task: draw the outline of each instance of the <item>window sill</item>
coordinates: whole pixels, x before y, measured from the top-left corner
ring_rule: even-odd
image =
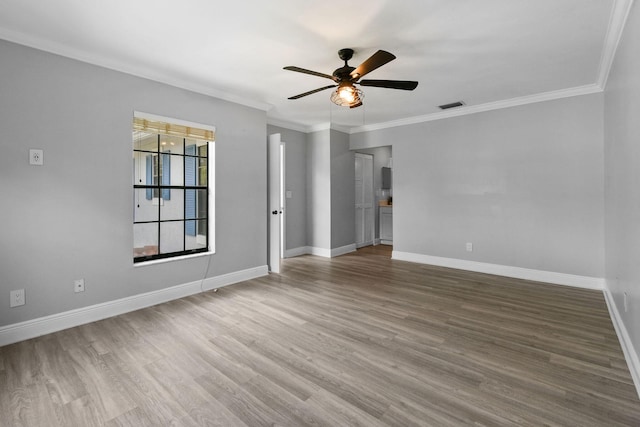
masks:
[[[209,251],[207,252],[203,252],[195,254],[185,255],[168,258],[147,261],[135,263],[133,263],[134,268],[141,267],[149,266],[158,264],[162,264],[171,262],[197,258],[207,256],[213,255],[216,253],[213,251]]]

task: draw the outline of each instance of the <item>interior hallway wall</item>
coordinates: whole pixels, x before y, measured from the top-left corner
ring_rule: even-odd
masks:
[[[280,133],[282,141],[285,145],[285,190],[291,192],[291,198],[285,198],[285,250],[292,250],[307,247],[307,187],[306,183],[307,165],[307,138],[306,133],[268,124],[267,131],[268,135]]]
[[[355,153],[349,150],[349,135],[336,130],[331,130],[330,150],[331,186],[331,249],[344,248],[355,244]]]

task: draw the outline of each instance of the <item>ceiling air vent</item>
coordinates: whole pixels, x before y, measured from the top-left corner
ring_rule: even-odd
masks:
[[[466,104],[462,101],[458,101],[453,103],[441,105],[438,107],[442,110],[445,110],[458,107],[464,106]]]

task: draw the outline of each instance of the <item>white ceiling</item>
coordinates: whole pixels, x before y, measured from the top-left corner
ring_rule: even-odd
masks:
[[[233,1],[192,0],[112,0],[103,2],[82,0],[1,0],[0,38],[267,110],[268,121],[308,129],[329,123],[337,127],[365,127],[406,120],[421,120],[440,115],[437,105],[463,100],[468,110],[601,90],[631,0],[371,0],[364,2],[325,0],[255,0]],[[294,101],[286,97],[331,84],[328,79],[284,70],[284,66],[293,65],[329,74],[342,65],[336,51],[349,46],[356,52],[349,64],[355,67],[380,48],[396,55],[397,59],[369,74],[368,79],[418,80],[420,85],[413,92],[364,86],[364,107],[352,109],[335,106],[329,101],[330,89]]]

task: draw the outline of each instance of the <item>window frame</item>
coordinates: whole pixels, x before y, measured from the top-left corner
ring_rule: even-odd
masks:
[[[136,255],[135,229],[132,248],[134,265],[160,261],[168,261],[193,256],[215,253],[215,202],[214,180],[215,172],[212,168],[215,164],[215,135],[211,140],[189,136],[179,137],[182,141],[182,152],[176,153],[162,148],[161,143],[162,133],[149,129],[149,133],[158,137],[155,151],[135,147],[135,126],[133,126],[132,139],[134,160],[138,156],[152,156],[150,162],[144,162],[146,167],[151,167],[151,182],[143,184],[135,182],[136,174],[134,161],[133,192],[134,214],[132,220],[133,227],[139,224],[157,224],[157,246],[157,253]],[[161,253],[162,224],[182,222],[182,250]],[[182,216],[178,219],[162,219],[162,211],[165,199],[169,202],[171,190],[182,191]],[[169,180],[154,177],[154,161],[158,161],[157,170],[171,168],[170,164],[179,159],[182,163],[182,185],[172,185]],[[142,119],[194,128],[210,130],[214,136],[215,127],[142,113],[134,112],[134,120]],[[141,206],[136,201],[136,192],[143,192],[143,197],[148,201],[151,193],[151,204],[158,209],[156,217],[152,220],[136,220],[135,209]],[[187,185],[187,164],[190,160],[195,165],[194,176],[195,182]],[[195,201],[194,214],[187,212],[187,195],[191,191]],[[196,244],[204,244],[203,247],[187,249],[188,236],[194,236]],[[187,154],[188,142],[194,142],[194,154]],[[206,182],[202,183],[202,167],[206,168]],[[149,171],[138,170],[136,176],[149,175]],[[206,235],[198,234],[203,225]],[[195,231],[191,234],[187,233],[191,226]],[[206,147],[206,156],[204,156],[202,147]],[[204,198],[204,206],[198,204]]]

